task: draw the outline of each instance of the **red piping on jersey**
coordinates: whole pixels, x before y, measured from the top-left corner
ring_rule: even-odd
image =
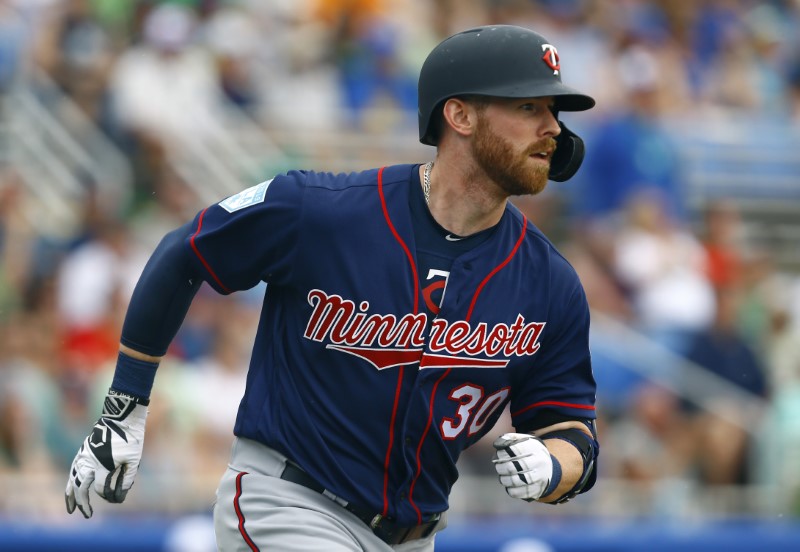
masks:
[[[595,410],[595,406],[577,404],[555,401],[541,401],[525,407],[511,414],[513,417],[532,409],[545,406],[555,406],[585,410]]]
[[[417,481],[421,473],[421,452],[422,446],[426,438],[431,426],[434,412],[434,401],[439,384],[447,377],[453,368],[448,368],[441,377],[437,380],[432,389],[430,399],[429,415],[427,423],[417,448],[416,455],[417,469],[409,489],[409,501],[417,514],[418,524],[422,524],[422,515],[420,510],[413,500],[413,492]]]
[[[236,492],[233,503],[236,514],[238,518],[238,529],[244,540],[252,552],[259,552],[259,549],[247,532],[244,526],[245,522],[244,514],[241,510],[239,502],[242,492],[242,486],[241,479],[249,472],[241,472],[237,475],[235,484],[236,488]]]
[[[228,294],[232,292],[227,286],[225,286],[199,251],[195,241],[202,228],[203,221],[207,208],[200,213],[197,229],[190,239],[190,243],[193,250],[207,271],[222,290]]]
[[[479,285],[474,295],[466,316],[466,320],[470,319],[478,297],[484,287],[493,276],[509,263],[516,254],[523,241],[526,234],[527,224],[527,217],[523,214],[522,231],[514,247],[508,257],[490,273],[489,273]]]
[[[414,302],[413,313],[417,315],[419,306],[419,281],[417,267],[409,248],[396,229],[391,220],[388,210],[383,188],[383,173],[385,166],[379,169],[377,177],[378,181],[378,189],[380,196],[381,204],[384,216],[388,226],[396,241],[400,244],[408,260],[413,274],[414,296]]]
[[[421,449],[432,424],[434,409],[434,401],[438,386],[449,374],[452,369],[448,368],[442,376],[434,384],[430,400],[429,415],[427,423],[421,439],[417,448],[416,456],[417,466],[416,473],[409,490],[409,501],[417,513],[418,520],[418,524],[422,524],[422,517],[419,509],[413,500],[413,491],[416,483],[421,473]],[[511,252],[505,260],[488,274],[480,284],[476,290],[465,318],[466,322],[470,320],[478,297],[482,290],[491,278],[507,265],[516,254],[523,241],[526,234],[527,224],[527,217],[523,215],[522,230],[520,235]]]
[[[384,504],[382,512],[382,516],[388,516],[389,503],[388,498],[389,469],[391,454],[394,438],[394,430],[400,395],[404,373],[404,367],[401,366],[398,372],[398,376],[395,393],[394,401],[390,420],[389,435],[389,442],[384,463],[383,501]]]
[[[419,306],[419,281],[417,268],[413,257],[407,245],[397,231],[391,220],[383,189],[383,172],[385,167],[381,167],[378,171],[377,177],[379,194],[383,213],[388,226],[395,239],[401,246],[409,262],[413,278],[414,294],[413,313],[417,315]],[[383,508],[382,515],[387,517],[389,508],[388,492],[389,478],[389,468],[394,439],[394,430],[405,368],[401,366],[398,372],[398,377],[389,428],[389,441],[385,457],[384,466],[383,497]]]

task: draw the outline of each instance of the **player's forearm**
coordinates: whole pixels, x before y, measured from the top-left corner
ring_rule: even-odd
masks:
[[[555,490],[548,495],[539,499],[540,502],[553,502],[572,490],[577,485],[583,474],[584,468],[583,458],[578,450],[569,442],[559,439],[548,439],[544,436],[544,443],[551,455],[557,459],[561,466],[561,480]]]

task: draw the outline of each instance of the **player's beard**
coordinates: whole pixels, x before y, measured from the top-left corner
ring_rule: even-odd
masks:
[[[519,195],[534,195],[540,193],[546,187],[549,173],[549,163],[533,163],[528,156],[540,151],[554,149],[556,144],[554,138],[547,138],[532,145],[521,152],[509,141],[494,131],[484,116],[480,114],[472,145],[472,151],[473,157],[481,170],[487,175],[505,192],[510,196]]]

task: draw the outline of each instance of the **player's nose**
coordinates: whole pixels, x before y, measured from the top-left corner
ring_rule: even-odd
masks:
[[[556,115],[552,110],[548,109],[545,114],[541,132],[544,137],[556,138],[561,132],[561,128]]]

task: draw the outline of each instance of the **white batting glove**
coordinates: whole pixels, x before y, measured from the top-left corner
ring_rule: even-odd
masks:
[[[495,439],[493,445],[496,450],[493,461],[501,483],[505,487],[508,494],[512,497],[528,501],[534,501],[545,495],[553,475],[553,463],[551,455],[541,439],[529,434],[507,433]]]
[[[134,397],[110,390],[104,402],[102,414],[94,426],[91,434],[85,439],[72,463],[65,493],[66,507],[68,513],[72,514],[77,506],[86,519],[91,517],[93,512],[89,499],[90,486],[101,497],[111,503],[122,503],[132,485],[139,466],[143,445],[147,407]]]

